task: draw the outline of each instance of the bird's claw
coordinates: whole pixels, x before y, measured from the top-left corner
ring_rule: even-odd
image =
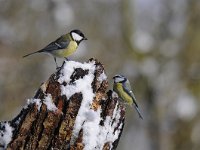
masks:
[[[70,61],[66,56],[65,59],[66,61]]]
[[[57,66],[56,69],[57,71],[61,69],[62,68]]]

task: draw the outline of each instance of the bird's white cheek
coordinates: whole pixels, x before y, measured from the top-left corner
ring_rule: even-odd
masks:
[[[80,35],[76,33],[72,33],[72,36],[75,41],[80,41],[84,38],[80,36]]]
[[[115,78],[115,82],[117,83],[123,81],[123,79],[121,78]]]

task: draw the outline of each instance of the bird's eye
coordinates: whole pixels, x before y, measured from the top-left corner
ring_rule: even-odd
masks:
[[[80,33],[80,36],[84,37],[84,34],[82,33]]]

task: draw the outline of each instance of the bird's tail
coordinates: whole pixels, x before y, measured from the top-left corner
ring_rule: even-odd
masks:
[[[139,118],[143,119],[143,116],[142,116],[140,111],[137,105],[134,105],[135,108],[139,116]]]
[[[43,50],[40,50],[32,53],[30,53],[26,55],[22,56],[24,58],[34,54],[43,52]]]
[[[139,116],[139,118],[143,119],[143,116],[142,116],[137,103],[136,100],[136,99],[133,93],[132,94],[133,102],[132,107],[134,105],[135,108]]]

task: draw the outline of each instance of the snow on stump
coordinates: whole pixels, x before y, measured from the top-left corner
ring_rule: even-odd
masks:
[[[13,150],[17,149],[34,150],[42,150],[51,149],[58,150],[62,149],[79,150],[102,150],[116,149],[123,129],[125,117],[125,107],[120,104],[118,97],[115,97],[111,90],[107,92],[108,83],[106,75],[105,76],[103,65],[96,60],[91,59],[87,62],[83,63],[71,61],[65,61],[60,69],[55,73],[44,83],[40,87],[33,98],[28,100],[26,106],[21,111],[17,117],[10,121],[4,122],[0,122],[0,149],[4,149]]]

